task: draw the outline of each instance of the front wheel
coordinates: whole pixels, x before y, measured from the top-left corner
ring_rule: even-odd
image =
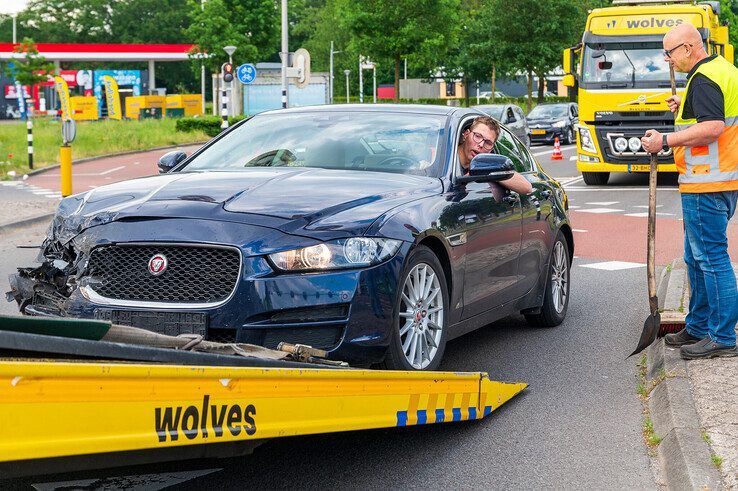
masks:
[[[576,142],[575,136],[572,128],[568,128],[566,135],[566,143],[568,144],[572,144]]]
[[[582,172],[583,181],[587,185],[606,185],[608,182],[610,174],[609,172]]]
[[[567,242],[559,230],[549,261],[547,280],[543,303],[540,313],[534,314],[525,314],[526,319],[530,325],[541,327],[553,327],[562,323],[567,314],[570,289],[570,259]]]
[[[392,336],[384,364],[387,369],[408,370],[435,370],[439,365],[446,345],[447,317],[449,297],[444,271],[438,259],[432,251],[426,247],[420,245],[409,254],[398,284],[395,315],[392,325]]]

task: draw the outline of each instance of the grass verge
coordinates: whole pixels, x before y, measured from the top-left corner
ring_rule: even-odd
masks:
[[[148,119],[140,121],[118,121],[108,120],[77,123],[77,136],[72,145],[73,159],[139,150],[145,150],[158,147],[207,141],[209,137],[201,131],[184,133],[175,131],[176,120],[169,118],[163,119]],[[27,133],[25,121],[0,124],[0,180],[9,179],[8,172],[14,170],[19,176],[28,172]],[[59,148],[62,143],[60,122],[44,118],[37,118],[33,120],[34,154],[34,170],[58,163]]]

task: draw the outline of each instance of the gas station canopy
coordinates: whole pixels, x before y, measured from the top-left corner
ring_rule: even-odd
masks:
[[[191,44],[87,44],[65,43],[36,43],[40,55],[49,61],[59,62],[76,61],[104,61],[141,62],[160,61],[165,62],[184,61],[188,60],[188,52],[195,46]],[[10,60],[17,56],[13,51],[13,43],[0,43],[0,60]]]

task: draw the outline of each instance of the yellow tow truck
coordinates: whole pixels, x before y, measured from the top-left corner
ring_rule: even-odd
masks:
[[[206,341],[195,335],[173,337],[102,321],[54,318],[0,316],[0,461],[0,479],[170,460],[223,457],[245,454],[267,439],[322,433],[476,420],[484,418],[525,388],[527,384],[494,382],[484,373],[379,371],[352,369],[344,363],[324,359],[325,353],[307,346],[283,344],[277,351],[246,344],[228,344]]]
[[[668,0],[614,0],[612,7],[594,9],[589,14],[581,43],[563,51],[564,85],[578,89],[579,121],[577,136],[577,166],[586,185],[605,185],[611,173],[649,172],[649,156],[640,145],[640,138],[647,129],[654,128],[664,132],[673,132],[673,116],[664,101],[671,95],[669,69],[664,59],[662,43],[664,34],[670,29],[682,23],[691,23],[700,31],[708,54],[718,54],[733,62],[735,48],[729,43],[728,26],[720,23],[720,1]],[[658,154],[658,171],[663,172],[676,172],[672,150]],[[677,94],[682,93],[686,85],[686,74],[676,73]]]

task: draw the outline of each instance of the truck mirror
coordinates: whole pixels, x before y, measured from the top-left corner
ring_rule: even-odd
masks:
[[[564,76],[562,80],[563,85],[567,87],[574,87],[576,81],[574,76],[570,73],[569,73],[565,75]]]
[[[591,57],[595,59],[600,58],[604,56],[606,51],[605,49],[597,49],[592,51]]]
[[[568,48],[563,50],[563,60],[562,65],[563,71],[566,75],[567,74],[571,73],[571,50],[572,49]]]
[[[598,68],[601,70],[608,70],[612,69],[613,63],[608,61],[602,61],[598,63]]]

